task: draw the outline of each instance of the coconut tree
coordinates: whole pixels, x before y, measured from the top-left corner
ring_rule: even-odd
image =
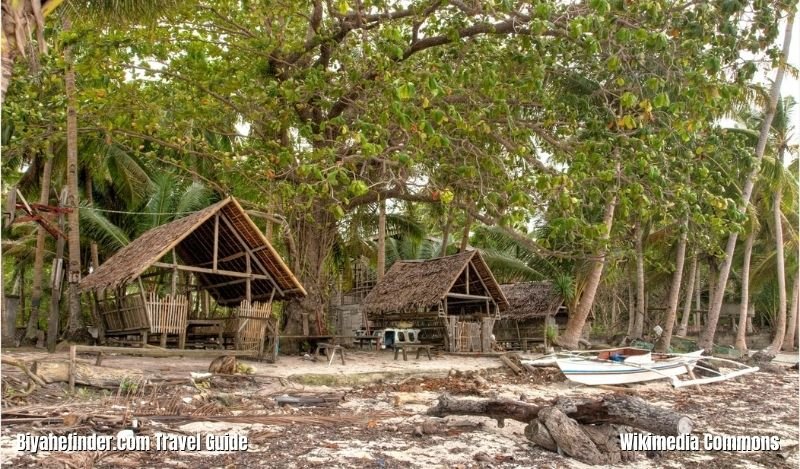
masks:
[[[780,94],[780,90],[788,59],[791,42],[795,11],[795,7],[791,5],[785,28],[782,51],[775,78],[770,91],[770,97],[760,131],[758,142],[755,151],[756,164],[752,171],[746,176],[743,186],[740,210],[747,210],[758,174],[758,166],[764,155],[773,119],[777,109]],[[717,277],[714,281],[716,285],[714,296],[710,301],[708,319],[703,331],[698,341],[700,347],[710,350],[712,346],[717,324],[732,263],[735,248],[738,237],[738,233],[734,231],[729,234],[724,253],[724,258]]]
[[[4,102],[6,92],[13,75],[14,66],[19,58],[27,58],[35,64],[39,53],[47,52],[47,42],[44,36],[45,22],[55,11],[71,10],[74,19],[84,19],[104,23],[121,23],[151,19],[167,7],[177,2],[173,0],[103,0],[98,1],[80,0],[2,0],[2,35],[0,35],[0,48],[2,52],[2,73],[0,77],[0,105]],[[36,45],[31,44],[28,38],[35,32]]]
[[[772,245],[774,250],[765,255],[774,271],[774,276],[760,268],[760,278],[776,279],[777,305],[774,337],[768,349],[772,354],[779,350],[786,334],[787,322],[786,274],[784,248],[785,241],[792,243],[793,234],[791,224],[784,221],[786,213],[792,213],[796,206],[797,188],[797,180],[793,173],[787,169],[786,160],[795,150],[789,143],[792,137],[791,114],[795,105],[794,97],[789,96],[778,100],[774,117],[771,124],[767,150],[769,154],[763,158],[754,196],[755,200],[751,208],[763,214],[771,214],[771,220],[765,220],[774,238]],[[743,352],[746,348],[744,322],[749,308],[750,264],[751,254],[758,230],[758,219],[751,209],[750,225],[748,237],[744,245],[744,255],[741,276],[742,297],[739,321],[740,329],[737,334],[736,347]],[[762,126],[762,118],[748,109],[740,112],[738,118],[746,128],[729,129],[730,132],[746,136],[754,146],[758,143],[759,131],[753,130]],[[789,239],[784,241],[784,232],[789,229]]]

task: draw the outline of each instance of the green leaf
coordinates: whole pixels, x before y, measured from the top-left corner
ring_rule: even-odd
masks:
[[[670,105],[670,99],[668,93],[660,93],[654,97],[653,101],[653,105],[657,108],[661,108],[666,107]]]
[[[628,108],[635,106],[638,101],[637,96],[630,92],[626,92],[621,96],[620,101],[623,107]]]

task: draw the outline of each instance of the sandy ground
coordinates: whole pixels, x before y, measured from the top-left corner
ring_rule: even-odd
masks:
[[[495,358],[436,356],[431,362],[426,358],[394,361],[391,352],[348,352],[346,364],[308,361],[300,357],[281,357],[277,365],[248,361],[254,372],[253,376],[215,377],[210,383],[188,384],[188,373],[206,370],[209,359],[160,359],[118,356],[105,358],[102,366],[143,371],[149,376],[171,379],[175,383],[123,393],[83,389],[71,397],[62,385],[54,384],[23,397],[9,389],[26,380],[14,369],[2,368],[4,385],[3,416],[29,415],[53,417],[78,416],[77,423],[33,423],[3,424],[0,439],[0,458],[19,467],[358,467],[397,468],[404,467],[476,468],[481,467],[589,467],[576,461],[533,446],[523,435],[524,424],[508,420],[503,428],[489,418],[453,416],[438,420],[423,414],[443,392],[461,398],[502,397],[535,401],[565,396],[599,396],[609,392],[566,382],[557,370],[547,369],[515,377]],[[778,435],[782,449],[774,452],[665,452],[637,456],[635,461],[619,467],[798,467],[798,429],[799,389],[797,371],[755,373],[732,381],[704,386],[700,392],[693,389],[676,390],[664,383],[638,385],[635,392],[648,401],[669,408],[693,418],[696,435]],[[125,414],[185,415],[184,421],[162,421],[140,416],[138,433],[153,438],[160,432],[178,435],[235,433],[248,436],[248,451],[122,451],[98,453],[22,452],[14,450],[16,434],[116,433],[120,428],[105,428],[102,417]],[[274,399],[285,394],[296,396],[335,396],[333,405],[321,407],[277,407]],[[446,427],[444,432],[414,436],[414,428],[435,422]],[[29,360],[46,356],[39,352],[10,352],[16,357]],[[779,357],[780,362],[797,361],[796,354]],[[478,372],[484,380],[475,381],[468,372]],[[226,416],[227,421],[211,421],[209,416]],[[447,376],[453,369],[467,374]]]

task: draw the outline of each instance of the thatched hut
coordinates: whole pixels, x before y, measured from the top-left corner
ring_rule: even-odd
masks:
[[[478,251],[467,251],[457,254],[433,259],[399,261],[394,263],[385,276],[365,298],[362,307],[369,320],[378,328],[409,323],[421,330],[420,337],[427,342],[444,341],[450,351],[488,351],[491,346],[491,333],[496,317],[508,307],[508,303],[491,271]]]
[[[503,284],[501,288],[509,303],[509,308],[501,314],[499,320],[495,325],[494,333],[498,343],[519,344],[526,342],[539,342],[545,339],[547,326],[551,325],[563,330],[567,320],[567,310],[564,304],[564,299],[551,282],[542,281],[538,282],[523,282],[511,284]]]
[[[166,344],[167,334],[178,335],[180,348],[184,345],[187,327],[196,326],[218,327],[220,337],[225,329],[233,332],[237,349],[264,349],[266,332],[272,337],[277,335],[277,324],[271,314],[272,302],[305,296],[306,292],[276,251],[234,198],[227,198],[200,211],[148,231],[119,251],[81,281],[81,290],[93,293],[97,315],[96,321],[103,335],[138,335],[145,344],[151,335],[160,335],[162,345]],[[215,303],[213,312],[210,299]]]

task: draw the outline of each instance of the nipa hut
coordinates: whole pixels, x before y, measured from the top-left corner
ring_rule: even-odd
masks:
[[[491,271],[478,251],[467,251],[455,255],[425,260],[407,260],[395,262],[383,278],[364,299],[363,312],[376,328],[397,327],[413,327],[420,330],[420,339],[427,342],[443,342],[449,351],[489,351],[491,347],[491,332],[498,315],[508,307],[508,303]]]
[[[272,246],[234,198],[230,197],[200,211],[148,231],[122,249],[82,280],[80,290],[91,292],[95,301],[96,319],[101,336],[138,336],[144,344],[154,335],[158,335],[162,346],[166,345],[168,335],[178,335],[178,347],[184,347],[188,329],[211,331],[223,347],[226,339],[233,339],[236,349],[275,353],[278,333],[277,321],[272,313],[272,302],[305,296],[305,290]]]
[[[503,284],[501,288],[509,304],[509,308],[503,312],[495,325],[494,333],[498,343],[523,346],[527,343],[547,341],[546,336],[548,326],[564,329],[567,319],[567,309],[564,305],[564,299],[551,282],[542,281],[538,282],[523,282],[511,284]]]

